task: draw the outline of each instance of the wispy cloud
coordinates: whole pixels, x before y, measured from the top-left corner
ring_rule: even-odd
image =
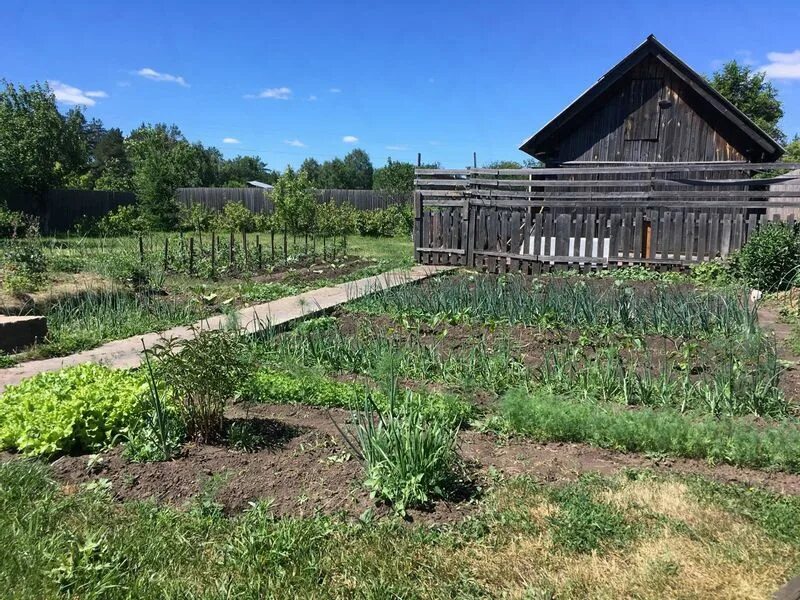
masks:
[[[316,95],[311,95],[306,99],[309,101],[316,101],[318,99]]]
[[[225,144],[239,144],[240,140],[236,138],[232,137],[226,137],[221,141]]]
[[[388,145],[385,147],[387,150],[396,151],[404,151],[408,149],[409,148],[405,145]]]
[[[351,135],[347,135],[342,138],[343,143],[357,143],[359,140],[359,138],[355,136]]]
[[[306,144],[305,144],[301,141],[297,139],[293,139],[291,140],[284,140],[284,143],[290,146],[301,148],[307,147],[306,146]]]
[[[341,89],[336,87],[333,87],[329,89],[329,92],[335,94],[341,93],[342,90]]]
[[[135,72],[135,74],[144,78],[160,82],[164,82],[175,83],[184,87],[191,87],[182,76],[171,75],[173,74],[159,72],[149,67],[147,68],[142,68]]]
[[[269,88],[263,90],[257,94],[246,94],[244,97],[248,99],[266,99],[289,100],[292,94],[291,88],[286,87],[280,87],[276,88]]]
[[[786,53],[780,52],[769,52],[766,57],[770,62],[759,69],[764,72],[769,79],[800,79],[800,49],[791,52]]]
[[[107,98],[108,94],[103,91],[84,91],[78,88],[56,80],[48,81],[49,85],[54,94],[57,101],[67,104],[90,106],[94,106],[97,98]]]

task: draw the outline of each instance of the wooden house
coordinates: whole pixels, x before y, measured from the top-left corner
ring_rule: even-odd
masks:
[[[750,119],[710,86],[708,82],[651,35],[645,41],[604,75],[575,101],[521,145],[520,149],[549,166],[559,166],[568,163],[628,163],[733,161],[738,162],[773,162],[783,154],[783,148]]]

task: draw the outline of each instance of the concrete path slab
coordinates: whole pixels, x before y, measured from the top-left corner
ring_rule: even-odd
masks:
[[[249,332],[256,332],[268,325],[280,325],[327,310],[350,300],[368,295],[380,289],[384,289],[419,281],[454,268],[449,266],[427,266],[419,265],[407,270],[392,271],[330,287],[321,288],[278,300],[241,309],[236,314],[239,327]],[[149,333],[107,343],[93,349],[62,357],[27,362],[0,370],[0,394],[5,387],[42,372],[54,371],[67,367],[89,362],[102,364],[116,368],[133,368],[142,365],[142,344],[149,348],[165,337],[186,339],[193,336],[192,327],[176,327],[163,332]],[[231,325],[231,317],[227,315],[217,315],[194,324],[195,328],[220,329]]]

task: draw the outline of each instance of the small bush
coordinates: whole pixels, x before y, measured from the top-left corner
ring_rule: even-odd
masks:
[[[188,206],[182,206],[179,213],[179,225],[182,230],[199,232],[208,231],[211,225],[214,215],[204,204],[195,203]]]
[[[10,210],[0,203],[0,239],[9,238],[32,237],[39,231],[39,224],[37,218],[24,213]]]
[[[0,275],[2,275],[3,284],[6,289],[14,293],[34,291],[43,284],[47,267],[47,262],[40,243],[35,239],[26,239],[12,242],[5,246],[0,254]]]
[[[735,282],[739,275],[738,270],[738,254],[726,259],[716,259],[691,266],[691,279],[698,283],[715,286],[720,286],[729,285]]]
[[[144,390],[143,381],[139,376],[126,371],[114,370],[94,364],[86,364],[54,372],[42,373],[6,389],[0,398],[0,447],[32,455],[47,455],[75,451],[89,451],[96,450],[108,444],[138,417],[141,409],[141,397]]]
[[[237,334],[219,330],[195,331],[192,338],[184,340],[166,340],[152,348],[151,354],[155,359],[154,370],[158,381],[167,389],[172,401],[179,409],[186,433],[189,438],[205,443],[219,440],[223,434],[223,414],[226,401],[234,396],[241,383],[249,379],[249,364],[246,347]]]
[[[405,205],[393,205],[383,209],[363,211],[357,213],[356,224],[359,235],[374,237],[391,237],[395,235],[409,235],[413,227],[413,214],[410,207]]]
[[[96,228],[101,235],[111,237],[120,237],[143,233],[153,230],[154,226],[152,220],[140,210],[138,206],[134,205],[121,205],[117,209],[110,212],[97,221]]]
[[[783,223],[770,223],[758,230],[745,244],[739,254],[739,265],[742,276],[748,285],[763,291],[771,291],[784,290],[790,287],[800,265],[800,239],[795,228]]]
[[[216,214],[212,218],[212,223],[215,229],[227,231],[248,232],[253,231],[255,227],[254,215],[242,202],[228,202],[223,207],[222,211]]]

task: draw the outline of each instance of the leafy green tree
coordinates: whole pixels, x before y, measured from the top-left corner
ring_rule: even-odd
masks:
[[[132,168],[128,158],[123,135],[119,128],[113,128],[106,131],[99,139],[94,147],[91,168],[91,173],[94,180],[93,188],[98,190],[119,191],[129,191],[133,190],[132,175]]]
[[[22,85],[17,86],[2,80],[0,92],[0,193],[15,190],[25,190],[41,197],[48,189],[58,186],[71,177],[86,159],[87,148],[82,132],[85,120],[80,109],[74,109],[65,116],[58,111],[54,95],[46,85],[36,84],[28,88]]]
[[[786,151],[782,158],[783,161],[789,162],[800,163],[800,134],[796,134],[790,143],[786,144],[785,149]]]
[[[305,173],[312,185],[318,188],[326,187],[320,184],[321,178],[321,165],[315,158],[308,158],[303,161],[298,171]]]
[[[516,161],[510,160],[498,160],[500,161],[495,161],[485,164],[482,168],[493,169],[519,169],[523,168],[522,163]]]
[[[779,122],[784,113],[777,89],[766,78],[766,73],[755,71],[749,66],[741,64],[734,60],[727,63],[719,70],[712,74],[709,83],[721,94],[735,106],[749,117],[763,130],[780,143],[785,143],[786,137],[779,127]]]
[[[338,189],[372,189],[373,173],[373,167],[368,155],[363,149],[354,149],[342,159],[337,158],[323,163],[320,168],[318,186],[323,188]]]
[[[414,165],[407,162],[392,161],[392,159],[388,157],[387,165],[375,170],[373,178],[373,189],[385,191],[393,193],[402,193],[414,190]]]
[[[317,203],[313,188],[305,172],[296,172],[289,165],[276,182],[271,194],[274,205],[274,212],[276,223],[286,231],[307,236],[315,230]]]
[[[272,171],[268,169],[266,164],[258,156],[236,156],[235,158],[221,161],[218,185],[230,187],[242,187],[249,181],[258,181],[273,184],[277,179],[277,175]]]

